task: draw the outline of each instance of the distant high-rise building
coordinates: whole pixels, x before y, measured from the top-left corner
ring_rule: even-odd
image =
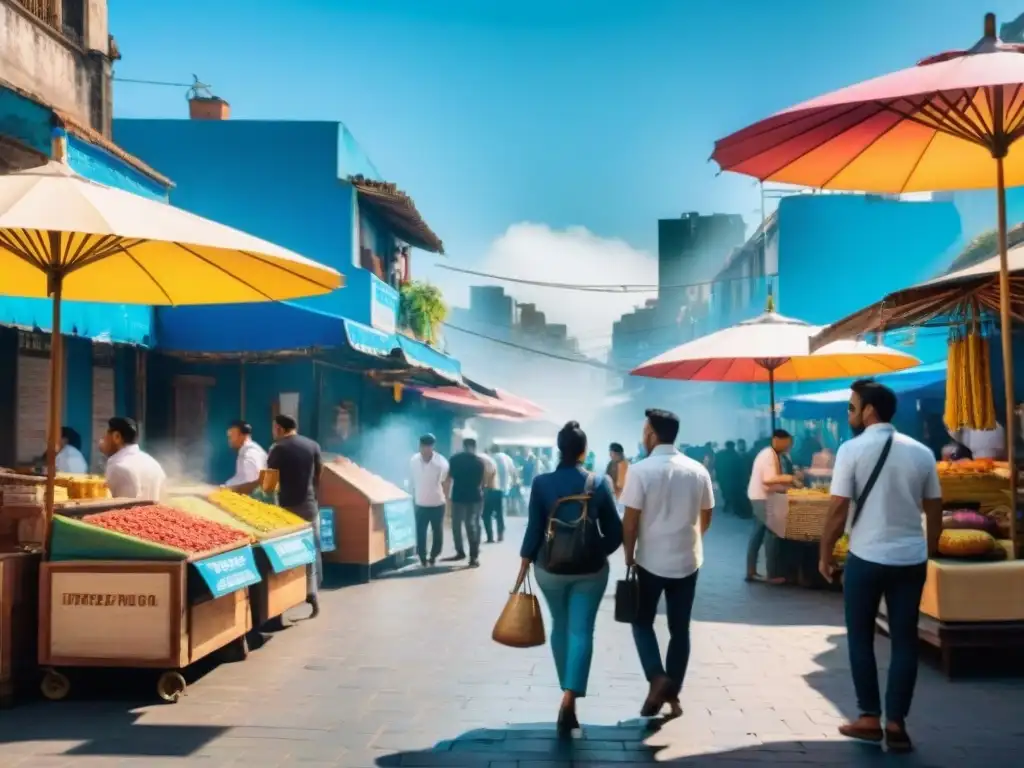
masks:
[[[514,322],[514,301],[512,297],[507,295],[501,286],[471,286],[470,291],[470,315],[476,323],[486,326],[493,326],[497,328],[510,328]]]
[[[658,302],[663,316],[677,316],[690,299],[700,300],[697,284],[710,281],[733,250],[743,244],[747,228],[741,215],[735,214],[721,214],[701,215],[692,211],[676,219],[663,219],[658,221],[658,271],[659,293]]]

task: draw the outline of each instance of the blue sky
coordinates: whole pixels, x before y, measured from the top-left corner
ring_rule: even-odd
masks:
[[[633,274],[650,278],[649,254],[656,249],[656,220],[690,210],[740,213],[756,224],[757,187],[743,177],[718,177],[707,159],[715,139],[799,100],[904,66],[936,51],[969,46],[980,36],[983,11],[994,10],[1004,22],[1024,10],[1024,3],[995,0],[982,4],[965,0],[774,0],[629,0],[620,3],[597,0],[217,0],[110,0],[110,26],[123,54],[116,76],[185,82],[195,73],[231,104],[234,118],[343,120],[386,178],[408,191],[447,246],[450,263],[542,279],[552,260],[504,252],[500,263],[487,256],[509,227],[527,221],[559,231],[584,226],[597,240],[616,239],[614,260],[637,261]],[[119,117],[182,117],[186,112],[183,90],[118,83],[114,111]],[[599,273],[609,264],[594,257]],[[581,263],[563,265],[578,274]],[[557,237],[543,247],[559,249]]]

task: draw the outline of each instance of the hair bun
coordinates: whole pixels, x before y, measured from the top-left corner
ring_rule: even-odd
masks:
[[[576,421],[570,421],[566,422],[561,431],[572,431],[580,429],[580,424]]]

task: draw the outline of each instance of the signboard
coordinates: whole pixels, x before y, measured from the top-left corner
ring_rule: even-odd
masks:
[[[336,550],[334,523],[334,513],[332,508],[328,507],[321,507],[319,511],[320,519],[320,549],[322,553],[331,552]]]
[[[262,542],[261,546],[267,558],[274,573],[279,573],[312,563],[316,557],[315,541],[312,529],[308,529],[291,535]]]
[[[374,276],[370,280],[371,298],[370,319],[372,327],[389,334],[395,333],[396,330],[400,299],[398,291]]]
[[[172,653],[172,618],[171,601],[172,577],[170,573],[112,572],[83,571],[69,572],[53,571],[50,584],[50,656],[69,658],[109,658],[113,649],[118,649],[118,654],[128,659],[153,660],[168,659]]]
[[[233,550],[192,563],[214,598],[218,598],[257,583],[261,580],[255,561],[252,548],[247,546],[240,549]]]
[[[415,547],[416,543],[416,531],[414,510],[412,498],[388,502],[382,505],[387,537],[387,549],[388,555]]]

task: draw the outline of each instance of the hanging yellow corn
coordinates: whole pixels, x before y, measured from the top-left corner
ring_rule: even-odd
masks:
[[[965,333],[955,330],[951,335],[948,347],[946,398],[943,423],[953,432],[966,428],[981,430],[994,429],[996,422],[990,368],[990,352],[989,341],[976,327]]]
[[[971,377],[970,381],[971,419],[967,425],[973,429],[984,430],[994,429],[996,425],[993,393],[989,360],[989,341],[976,328],[968,337],[971,347]]]
[[[948,344],[947,376],[946,387],[946,396],[944,414],[944,423],[949,430],[954,432],[960,429],[962,425],[962,407],[963,401],[961,385],[963,378],[962,343],[957,333],[952,331]]]

